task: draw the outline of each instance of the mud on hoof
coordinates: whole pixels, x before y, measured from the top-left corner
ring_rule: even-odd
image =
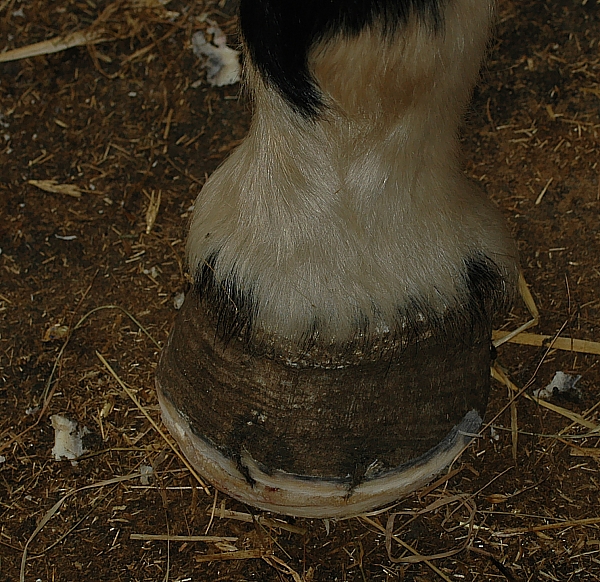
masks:
[[[382,506],[423,485],[452,462],[478,430],[487,402],[491,353],[490,332],[488,324],[469,322],[469,329],[451,338],[444,334],[422,333],[408,343],[383,335],[367,347],[356,343],[340,348],[313,348],[309,354],[292,353],[263,339],[258,345],[241,336],[222,341],[216,331],[216,319],[196,291],[189,292],[161,358],[156,383],[164,421],[194,467],[218,489],[241,501],[265,510],[302,517],[349,517]]]

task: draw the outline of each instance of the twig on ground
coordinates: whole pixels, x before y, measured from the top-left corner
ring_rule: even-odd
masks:
[[[241,550],[216,554],[196,555],[194,558],[195,562],[199,563],[219,561],[236,560],[259,559],[272,555],[269,553],[262,549],[252,549],[250,550]]]
[[[222,519],[232,519],[248,523],[253,523],[257,522],[264,527],[277,528],[300,535],[306,535],[308,531],[304,528],[289,524],[285,522],[261,516],[252,516],[251,514],[228,510],[221,508],[214,513],[214,517]]]
[[[517,578],[513,575],[511,571],[503,564],[491,553],[481,549],[473,546],[469,546],[466,550],[479,554],[488,558],[492,563],[506,578],[510,582],[518,582]]]
[[[157,534],[131,533],[129,538],[132,540],[152,541],[197,542],[234,542],[238,540],[238,537],[215,536],[197,535],[179,535]]]
[[[504,343],[510,341],[517,336],[526,330],[537,325],[539,322],[539,312],[532,295],[521,271],[519,274],[518,286],[519,292],[532,318],[531,320],[530,320],[511,332],[504,334],[501,332],[493,332],[502,335],[493,341],[494,347],[498,347]]]
[[[96,350],[97,356],[105,367],[142,413],[149,421],[160,436],[187,468],[204,490],[207,495],[211,495],[208,488],[194,469],[189,462],[161,429],[156,422],[141,404],[135,395],[120,378],[102,355]]]
[[[214,520],[216,507],[218,498],[218,489],[215,488],[214,494],[214,498],[211,512],[209,522],[205,530],[205,535],[208,535],[208,531],[209,532],[211,527]]]
[[[294,570],[286,563],[275,555],[271,554],[272,555],[266,555],[262,557],[265,562],[269,565],[274,568],[279,572],[292,576],[293,582],[303,582],[299,574]]]
[[[522,535],[528,533],[532,533],[574,527],[582,527],[600,524],[600,517],[595,517],[591,518],[586,518],[559,522],[526,528],[514,528],[505,530],[494,535],[502,535],[506,534],[517,535]]]
[[[552,336],[527,333],[521,333],[506,340],[505,339],[509,334],[499,331],[493,331],[493,340],[507,341],[517,344],[538,347],[547,347],[551,345],[551,348],[566,351],[596,355],[600,355],[600,342],[570,338],[556,337]]]

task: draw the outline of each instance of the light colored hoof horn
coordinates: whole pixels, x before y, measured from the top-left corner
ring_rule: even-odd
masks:
[[[344,518],[367,512],[396,500],[425,484],[447,467],[477,433],[487,404],[491,355],[490,329],[487,323],[473,324],[457,340],[447,334],[422,333],[407,343],[383,335],[367,346],[349,345],[344,349],[312,348],[304,354],[293,354],[261,342],[260,347],[236,336],[224,342],[216,333],[216,322],[196,291],[188,293],[161,358],[157,375],[157,387],[164,421],[195,469],[218,489],[245,503],[269,511],[301,517]]]

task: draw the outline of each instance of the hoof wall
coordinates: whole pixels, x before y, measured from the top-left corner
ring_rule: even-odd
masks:
[[[222,343],[215,334],[215,323],[195,291],[187,296],[160,361],[157,377],[157,388],[164,422],[194,468],[214,486],[234,498],[261,509],[298,517],[343,518],[365,513],[392,502],[426,484],[452,462],[478,432],[488,397],[491,354],[490,329],[470,330],[462,343],[425,334],[412,344],[399,346],[383,338],[371,350],[345,350],[336,354],[323,350],[296,359],[275,350],[258,351],[239,338]]]

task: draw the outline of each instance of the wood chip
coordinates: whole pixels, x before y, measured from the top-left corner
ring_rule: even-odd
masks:
[[[90,31],[78,31],[68,35],[59,37],[0,53],[0,62],[8,62],[36,56],[51,54],[63,51],[73,47],[104,42],[108,39],[103,38],[103,31],[94,30]]]
[[[71,196],[75,198],[81,198],[81,191],[78,186],[71,184],[58,184],[56,180],[28,180],[28,183],[46,192],[53,193],[63,194]]]
[[[261,549],[254,549],[252,550],[242,550],[231,552],[227,552],[215,554],[199,555],[194,556],[195,562],[200,563],[218,561],[237,560],[258,559],[272,555],[271,553]]]
[[[580,447],[572,446],[570,450],[570,455],[580,457],[590,457],[600,459],[600,449],[591,447]]]

